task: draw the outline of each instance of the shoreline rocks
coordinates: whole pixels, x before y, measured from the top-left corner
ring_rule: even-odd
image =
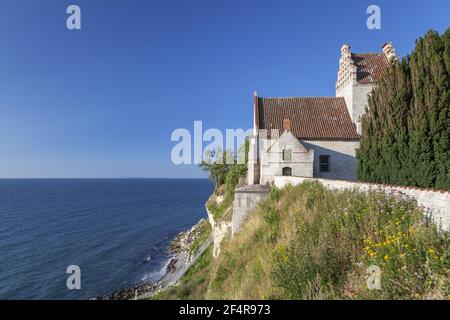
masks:
[[[196,239],[199,235],[199,227],[202,222],[207,220],[203,218],[189,230],[180,232],[170,243],[168,247],[169,252],[174,254],[178,254],[182,252],[189,252],[190,246]]]
[[[129,300],[150,297],[160,291],[177,282],[191,264],[193,259],[190,252],[190,247],[199,235],[199,225],[207,219],[202,219],[189,230],[180,232],[168,245],[167,252],[174,255],[174,256],[169,259],[162,277],[156,281],[152,282],[141,282],[127,288],[117,290],[111,293],[110,293],[94,299],[97,300]]]

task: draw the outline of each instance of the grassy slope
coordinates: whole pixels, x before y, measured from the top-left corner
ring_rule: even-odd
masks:
[[[188,273],[179,286],[169,289],[158,297],[166,299],[214,299],[218,298],[229,299],[408,299],[450,298],[450,254],[449,233],[438,233],[435,226],[424,224],[422,212],[412,202],[400,201],[375,193],[367,195],[351,191],[339,192],[327,191],[318,183],[307,183],[295,187],[289,186],[280,191],[274,191],[271,196],[248,220],[241,232],[233,239],[224,240],[220,257],[214,262],[209,249]],[[368,290],[366,283],[366,270],[369,265],[378,265],[381,269],[381,290]]]

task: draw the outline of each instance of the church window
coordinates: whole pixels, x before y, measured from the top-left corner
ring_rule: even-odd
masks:
[[[330,156],[328,155],[320,155],[319,158],[319,162],[320,172],[329,172],[330,170]]]
[[[282,175],[285,176],[292,176],[292,168],[288,167],[284,167],[282,170]]]

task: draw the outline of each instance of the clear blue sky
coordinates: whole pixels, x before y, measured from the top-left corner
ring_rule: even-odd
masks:
[[[450,23],[450,2],[446,0],[410,1],[338,1],[188,0],[182,1],[162,0],[154,1],[132,0],[1,0],[0,5],[0,177],[202,177],[201,171],[194,166],[176,166],[171,163],[170,152],[174,144],[169,139],[174,128],[193,129],[193,120],[202,120],[205,128],[250,128],[252,124],[252,92],[256,89],[261,96],[294,96],[333,95],[341,43],[349,43],[355,52],[378,51],[384,42],[392,41],[401,57],[412,50],[415,39],[430,28],[443,32]],[[71,4],[80,5],[82,12],[82,31],[69,31],[66,27],[66,7]],[[382,11],[382,30],[366,29],[366,9],[369,4],[378,4]]]

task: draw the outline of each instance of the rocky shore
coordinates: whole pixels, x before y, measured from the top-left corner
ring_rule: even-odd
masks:
[[[173,256],[168,262],[165,267],[165,273],[160,279],[154,282],[141,282],[131,287],[120,290],[114,292],[97,298],[99,300],[124,300],[149,298],[158,292],[172,285],[174,285],[189,268],[200,254],[208,247],[211,242],[210,240],[203,244],[201,248],[194,254],[191,253],[190,247],[200,234],[199,225],[206,219],[201,219],[198,223],[188,230],[180,233],[172,240],[168,246],[168,252]]]

